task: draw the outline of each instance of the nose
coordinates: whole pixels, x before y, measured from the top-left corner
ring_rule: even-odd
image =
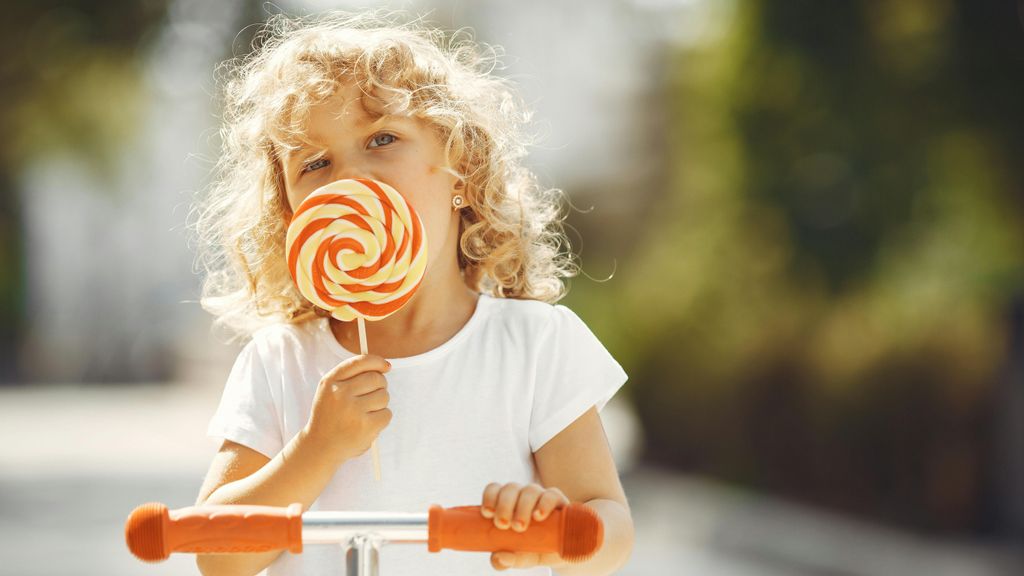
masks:
[[[332,168],[331,175],[332,181],[347,179],[376,179],[370,169],[360,159],[350,157],[342,157],[336,155],[332,163]]]

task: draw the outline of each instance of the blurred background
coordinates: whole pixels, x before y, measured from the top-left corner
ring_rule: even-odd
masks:
[[[174,508],[192,505],[218,442],[204,435],[238,347],[225,345],[198,304],[200,281],[186,222],[193,197],[204,189],[218,151],[216,63],[248,52],[257,25],[272,13],[304,14],[328,8],[390,7],[409,11],[448,31],[469,27],[477,40],[504,48],[502,75],[513,78],[535,110],[542,141],[529,158],[542,183],[568,192],[570,242],[583,267],[562,303],[578,311],[631,377],[602,414],[637,524],[635,552],[621,574],[780,575],[1024,574],[1024,28],[1017,3],[962,0],[846,1],[689,0],[342,2],[12,0],[0,23],[0,384],[0,575],[198,574],[191,555],[148,566],[132,558],[123,542],[123,521],[136,504],[159,500]]]

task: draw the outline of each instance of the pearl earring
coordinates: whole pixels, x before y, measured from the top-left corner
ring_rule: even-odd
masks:
[[[462,207],[464,201],[462,195],[455,195],[452,200],[453,207],[457,210]]]

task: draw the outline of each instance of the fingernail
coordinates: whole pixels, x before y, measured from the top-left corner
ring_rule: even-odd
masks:
[[[483,516],[489,518],[493,516],[493,510],[487,507],[481,507],[481,512]]]
[[[503,518],[496,519],[496,523],[499,528],[507,528],[508,524],[507,520]]]
[[[392,368],[392,364],[388,361],[385,361],[388,368],[388,369]]]
[[[519,520],[516,520],[514,524],[514,528],[518,531],[522,531],[526,528],[523,522]]]
[[[533,515],[535,519],[540,520],[541,520],[542,514],[540,510],[535,510]]]

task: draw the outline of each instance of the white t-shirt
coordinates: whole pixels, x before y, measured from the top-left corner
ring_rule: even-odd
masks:
[[[393,367],[386,375],[393,419],[377,438],[382,480],[375,480],[371,449],[341,465],[310,510],[427,512],[432,503],[446,507],[481,504],[484,487],[491,482],[541,483],[531,454],[593,406],[601,410],[628,378],[625,372],[581,319],[567,307],[534,300],[504,299],[481,294],[472,317],[454,336],[436,348],[412,357],[388,358]],[[315,392],[323,374],[354,354],[336,340],[325,316],[299,324],[277,324],[259,329],[239,354],[229,374],[221,401],[207,428],[208,436],[230,439],[272,458],[308,423]],[[490,566],[490,553],[444,550],[432,554],[424,544],[384,544],[380,554],[380,574],[391,576],[421,575],[472,576],[498,572]],[[267,569],[267,576],[344,575],[344,554],[341,545],[306,545],[302,554],[282,553]],[[513,569],[523,576],[551,575],[551,568]]]

